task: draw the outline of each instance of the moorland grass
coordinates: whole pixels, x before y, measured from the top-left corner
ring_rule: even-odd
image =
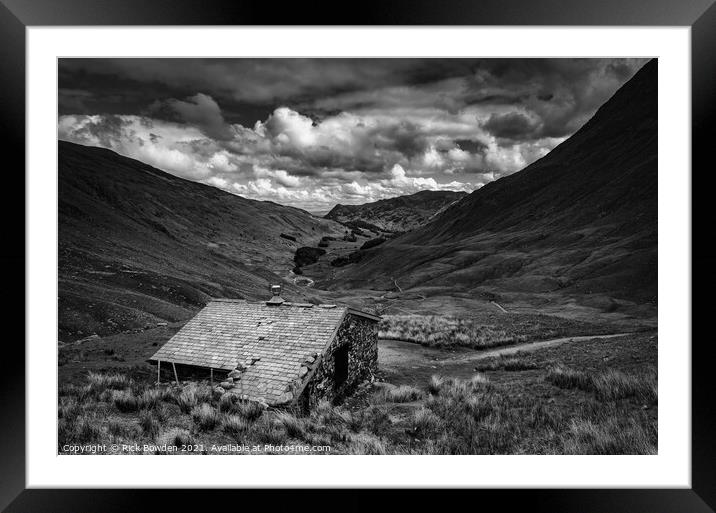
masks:
[[[465,318],[460,318],[445,316],[395,315],[384,315],[379,326],[379,337],[385,339],[393,339],[413,342],[428,346],[442,347],[449,346],[461,346],[481,348],[512,344],[526,341],[525,337],[512,334],[506,329],[488,325]]]
[[[379,325],[379,338],[406,341],[434,347],[446,347],[459,346],[479,349],[568,336],[593,335],[613,333],[615,329],[611,326],[567,319],[555,316],[536,314],[485,314],[474,317],[457,317],[442,315],[419,315],[415,314],[383,315]]]
[[[539,366],[528,358],[519,356],[509,356],[501,358],[501,367],[506,371],[516,371],[533,370],[539,368]]]
[[[208,441],[262,446],[294,443],[330,447],[333,454],[653,454],[657,446],[656,420],[640,407],[628,406],[632,399],[653,403],[657,401],[655,369],[633,375],[618,371],[581,371],[559,364],[543,372],[544,380],[560,388],[583,390],[587,395],[576,408],[545,401],[535,402],[533,397],[512,389],[509,384],[495,383],[479,372],[467,379],[434,375],[425,385],[425,391],[412,387],[397,387],[390,395],[383,389],[374,392],[364,407],[349,409],[322,401],[307,413],[267,410],[260,404],[226,396],[214,397],[201,386],[188,386],[183,389],[156,389],[152,385],[137,383],[125,388],[112,388],[129,383],[114,378],[106,380],[93,375],[90,386],[98,389],[89,394],[84,385],[62,387],[58,408],[60,444],[103,442],[106,438],[128,442],[151,442],[180,446]],[[107,384],[111,400],[102,402],[101,382]]]
[[[588,419],[579,418],[570,420],[568,431],[562,435],[563,449],[563,454],[653,454],[657,454],[656,435],[655,428],[636,421],[635,419],[620,419],[616,417],[610,417],[598,422]]]
[[[132,380],[123,374],[115,373],[104,374],[90,371],[88,374],[87,379],[88,384],[101,390],[108,389],[114,389],[118,390],[126,388],[132,384]]]
[[[424,394],[422,391],[414,387],[407,385],[401,385],[401,386],[389,389],[384,389],[381,393],[383,399],[387,402],[399,403],[412,402],[421,399]]]
[[[649,403],[655,403],[658,397],[656,372],[653,368],[649,368],[644,372],[637,374],[627,374],[622,371],[614,369],[609,369],[601,371],[590,371],[577,370],[561,365],[557,365],[548,369],[546,380],[558,387],[567,389],[576,388],[588,392],[594,392],[599,399],[607,401],[614,401],[633,397],[641,401]]]
[[[656,371],[650,368],[646,372],[636,375],[627,374],[619,370],[611,369],[596,374],[592,379],[592,386],[596,394],[600,399],[607,400],[617,400],[632,397],[648,403],[653,403],[657,401],[658,393]]]
[[[500,356],[486,359],[475,366],[475,370],[483,372],[488,371],[502,370],[509,371],[515,371],[534,370],[539,368],[539,365],[528,357],[520,355],[500,355]]]

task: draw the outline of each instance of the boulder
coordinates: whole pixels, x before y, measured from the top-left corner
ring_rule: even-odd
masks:
[[[308,372],[308,368],[304,366],[301,366],[299,372],[299,377],[304,377]]]
[[[233,387],[233,384],[228,382],[229,381],[223,381],[225,382],[221,382],[220,385],[221,387],[228,390],[229,389]]]
[[[387,391],[397,388],[396,385],[391,384],[391,383],[375,381],[373,384],[376,389],[383,389]]]
[[[283,404],[288,403],[292,401],[294,397],[293,393],[289,391],[287,391],[280,396],[278,400],[278,404]]]
[[[228,377],[234,379],[238,379],[241,377],[242,373],[242,372],[237,369],[232,371],[228,374]]]
[[[94,340],[96,340],[100,339],[100,336],[96,334],[92,334],[92,335],[86,337],[78,340],[74,343],[79,344],[80,344]]]

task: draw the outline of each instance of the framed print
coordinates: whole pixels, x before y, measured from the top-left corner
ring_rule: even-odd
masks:
[[[692,259],[692,224],[706,223],[712,214],[692,200],[693,167],[703,166],[713,95],[713,28],[716,10],[708,1],[677,4],[541,5],[448,3],[440,12],[428,3],[366,5],[349,20],[325,10],[321,17],[246,3],[201,10],[189,1],[130,9],[132,2],[89,9],[82,1],[6,3],[2,10],[5,155],[24,155],[6,190],[25,189],[4,205],[7,220],[25,211],[23,231],[14,222],[9,232],[19,250],[5,257],[6,269],[24,268],[23,310],[25,350],[11,348],[4,367],[5,437],[3,504],[10,511],[127,508],[151,494],[186,505],[183,488],[215,489],[261,499],[252,488],[454,489],[516,508],[544,511],[710,511],[716,497],[706,338],[692,335],[694,314],[710,302],[692,297],[691,270],[701,271],[695,291],[710,285],[709,260]],[[8,282],[20,288],[19,272],[10,272]]]

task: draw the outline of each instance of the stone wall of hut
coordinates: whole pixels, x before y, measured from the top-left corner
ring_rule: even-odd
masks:
[[[377,369],[378,351],[378,323],[360,316],[348,314],[341,325],[335,338],[324,354],[315,373],[304,390],[300,402],[304,408],[311,408],[323,399],[333,402],[338,402],[347,396],[362,382],[372,379]],[[346,379],[341,385],[337,385],[335,379],[336,352],[348,346],[348,370]]]

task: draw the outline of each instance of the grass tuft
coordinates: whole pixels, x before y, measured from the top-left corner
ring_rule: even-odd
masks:
[[[191,416],[194,422],[201,431],[208,431],[216,427],[219,422],[219,414],[210,404],[202,403],[202,404],[191,409]]]
[[[248,431],[250,426],[249,422],[242,416],[234,414],[223,415],[221,423],[222,430],[227,434],[236,437],[245,435]]]
[[[258,402],[245,400],[238,400],[234,405],[233,411],[240,415],[248,421],[253,422],[260,418],[264,411],[264,407],[260,404]]]
[[[156,408],[161,401],[164,393],[160,390],[155,388],[152,388],[145,390],[137,397],[139,409],[152,409]]]
[[[66,423],[62,428],[65,440],[78,444],[89,444],[99,442],[103,436],[103,432],[96,417],[84,414],[77,417],[74,422],[65,421]]]
[[[136,397],[131,390],[123,390],[119,391],[113,391],[112,396],[112,400],[115,406],[120,412],[125,413],[136,412],[139,407],[139,403]]]
[[[402,403],[416,401],[422,399],[423,395],[423,391],[408,385],[403,385],[398,387],[389,389],[383,389],[381,393],[382,396],[386,401],[396,403]]]
[[[287,435],[292,438],[303,438],[305,434],[304,421],[301,419],[287,412],[279,412],[276,416],[277,421],[282,425]]]
[[[415,436],[422,437],[428,437],[433,436],[444,429],[442,421],[434,412],[427,408],[421,408],[415,412],[412,418],[412,429]]]
[[[264,420],[263,420],[254,424],[251,431],[254,436],[260,443],[272,445],[283,445],[287,440],[287,433],[282,427],[282,423]]]
[[[117,419],[111,419],[108,424],[108,430],[109,434],[115,437],[125,439],[134,437],[138,434],[138,430],[136,425],[130,425],[125,421],[121,421]]]
[[[571,388],[575,388],[586,391],[590,391],[592,388],[592,381],[590,377],[587,373],[580,371],[561,365],[557,365],[548,369],[546,380],[558,387],[567,389]]]
[[[379,438],[374,435],[363,433],[361,433],[351,436],[348,454],[371,455],[383,455],[387,453],[384,443]]]
[[[219,411],[223,413],[228,413],[233,411],[236,400],[236,395],[224,393],[221,397],[218,404]]]
[[[180,392],[176,398],[176,402],[179,408],[182,413],[190,413],[194,407],[198,405],[198,400],[195,387],[188,387]]]
[[[181,447],[185,445],[190,445],[194,443],[194,441],[189,431],[185,429],[177,427],[173,427],[163,432],[157,437],[157,442],[160,444],[164,444],[172,446]]]
[[[149,437],[152,438],[156,437],[160,430],[161,426],[159,420],[155,417],[151,411],[147,410],[142,410],[139,414],[139,424],[142,429],[142,432]]]
[[[432,375],[428,384],[428,389],[429,393],[433,395],[437,395],[442,387],[445,381],[443,377],[438,375]]]
[[[80,404],[75,397],[60,397],[59,401],[58,412],[58,418],[63,419],[74,420],[78,416],[82,409]]]

